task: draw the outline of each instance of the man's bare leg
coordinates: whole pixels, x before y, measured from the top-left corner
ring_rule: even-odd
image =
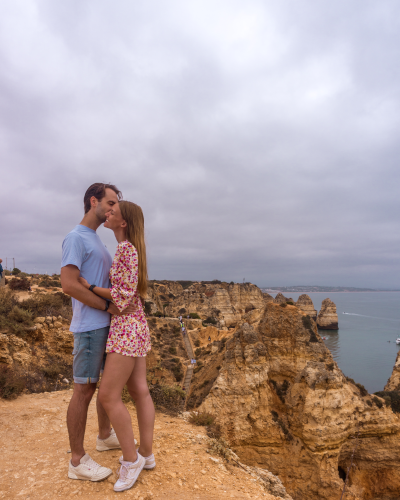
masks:
[[[86,384],[80,384],[74,383],[74,391],[68,408],[67,417],[67,424],[71,449],[71,459],[72,465],[76,467],[80,464],[80,459],[85,455],[84,444],[84,438],[87,419],[88,408],[96,388],[96,383]]]

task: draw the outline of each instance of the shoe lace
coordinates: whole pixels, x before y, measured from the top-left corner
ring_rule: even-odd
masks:
[[[128,474],[128,468],[126,465],[122,464],[118,467],[118,468],[116,472],[117,476],[123,481],[125,480]]]
[[[100,465],[91,458],[90,458],[86,461],[85,465],[88,466],[89,469],[95,469],[100,467]]]

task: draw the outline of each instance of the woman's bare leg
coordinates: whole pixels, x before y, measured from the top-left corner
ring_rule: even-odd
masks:
[[[131,375],[127,383],[128,390],[136,405],[137,414],[140,437],[140,454],[145,457],[151,456],[152,452],[153,434],[154,430],[155,412],[153,402],[148,387],[146,377],[146,357],[138,357]],[[114,423],[113,419],[110,420]]]
[[[120,443],[123,455],[125,461],[134,462],[138,459],[135,445],[131,419],[130,415],[121,398],[123,388],[132,375],[138,358],[136,358],[115,353],[108,353],[98,395],[101,404],[107,413],[112,423]]]

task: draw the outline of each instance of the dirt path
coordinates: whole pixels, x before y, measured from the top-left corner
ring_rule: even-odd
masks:
[[[227,465],[221,460],[206,453],[208,439],[204,428],[191,425],[180,418],[176,418],[157,412],[156,416],[154,452],[158,466],[152,471],[143,471],[134,487],[124,493],[114,493],[115,475],[102,482],[94,483],[67,479],[68,462],[70,458],[68,436],[65,422],[66,412],[72,391],[68,390],[51,393],[25,395],[13,401],[0,400],[0,434],[2,438],[2,448],[0,456],[0,499],[67,499],[77,496],[90,499],[110,499],[122,496],[140,500],[174,499],[209,500],[231,498],[244,498],[274,500],[250,475],[238,468]],[[95,402],[90,405],[85,445],[92,458],[116,472],[120,450],[97,453],[95,446],[97,432]],[[136,414],[133,406],[129,406],[136,434],[137,430]]]

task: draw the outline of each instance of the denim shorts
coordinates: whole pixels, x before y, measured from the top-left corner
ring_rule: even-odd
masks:
[[[105,350],[109,331],[109,326],[99,329],[86,332],[74,333],[73,366],[73,374],[74,382],[80,384],[98,383],[100,372],[103,370],[106,356]]]

